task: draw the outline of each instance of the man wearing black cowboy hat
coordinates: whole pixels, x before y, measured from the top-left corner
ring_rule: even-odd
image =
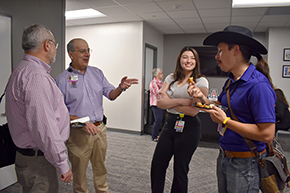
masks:
[[[240,26],[228,26],[222,31],[211,34],[203,41],[204,45],[212,45],[218,47],[218,52],[215,57],[220,68],[224,71],[229,73],[229,78],[224,85],[222,91],[219,96],[217,103],[230,109],[226,112],[215,106],[210,110],[204,110],[210,114],[212,120],[220,125],[219,129],[220,137],[219,143],[221,148],[217,163],[218,190],[222,193],[233,192],[237,193],[252,192],[250,193],[259,192],[259,174],[258,159],[253,151],[251,151],[244,137],[253,140],[253,145],[261,156],[266,156],[265,143],[271,142],[274,136],[275,130],[275,104],[276,98],[275,94],[269,73],[269,67],[267,63],[260,54],[267,54],[267,50],[261,43],[254,39],[252,31],[247,28]],[[188,92],[192,97],[197,97],[203,102],[212,103],[200,91],[195,85],[188,86]],[[258,60],[256,66],[249,61],[252,55],[257,57]]]

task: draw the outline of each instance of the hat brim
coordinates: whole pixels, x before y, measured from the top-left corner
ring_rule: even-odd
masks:
[[[226,31],[219,31],[221,32],[216,32],[208,36],[203,42],[204,45],[208,45],[219,46],[217,45],[221,42],[234,43],[243,45],[247,46],[252,49],[253,52],[261,54],[266,54],[268,53],[267,50],[261,43],[254,39],[250,37],[239,33]]]

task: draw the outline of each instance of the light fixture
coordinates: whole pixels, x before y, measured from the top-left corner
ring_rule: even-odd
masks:
[[[235,8],[255,7],[270,7],[285,6],[289,6],[290,4],[290,0],[233,0],[232,3],[232,7]]]
[[[68,20],[83,19],[88,18],[103,17],[107,16],[94,9],[89,8],[91,9],[89,9],[84,9],[78,10],[66,11],[65,16],[66,16],[66,20]]]

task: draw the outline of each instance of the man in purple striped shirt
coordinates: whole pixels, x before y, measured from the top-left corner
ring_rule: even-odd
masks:
[[[90,121],[84,128],[71,128],[70,136],[67,143],[69,158],[72,164],[72,171],[74,176],[73,185],[74,193],[81,193],[88,192],[86,173],[88,162],[91,161],[94,179],[94,185],[96,193],[103,193],[108,192],[108,186],[106,182],[107,176],[107,171],[105,165],[105,160],[107,147],[106,126],[102,121],[103,119],[103,95],[110,100],[116,99],[121,93],[132,85],[138,83],[138,79],[129,79],[126,77],[122,78],[121,82],[117,88],[110,84],[100,69],[88,65],[90,57],[90,49],[87,42],[82,39],[72,39],[67,46],[67,50],[72,62],[71,61],[70,67],[57,77],[56,82],[64,96],[64,100],[69,112],[71,120],[86,116],[90,116]]]
[[[55,43],[54,37],[50,30],[45,26],[36,24],[24,30],[22,38],[22,47],[25,52],[24,58],[13,71],[8,81],[6,93],[6,111],[9,129],[13,140],[18,149],[16,155],[15,167],[18,180],[22,187],[24,193],[32,192],[33,193],[54,193],[58,192],[58,182],[57,171],[61,174],[60,179],[64,182],[70,182],[73,178],[72,173],[69,167],[65,143],[68,139],[70,130],[69,123],[69,113],[63,101],[62,94],[50,74],[51,67],[48,65],[55,61],[56,51],[58,44]]]

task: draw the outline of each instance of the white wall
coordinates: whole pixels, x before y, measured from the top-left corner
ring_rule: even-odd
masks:
[[[135,22],[133,23],[123,23],[100,25],[83,26],[73,27],[67,27],[66,34],[66,45],[72,38],[82,38],[86,40],[93,51],[91,56],[89,65],[98,67],[102,70],[111,84],[118,86],[123,76],[127,76],[130,78],[137,78],[140,80],[138,85],[132,85],[130,89],[121,94],[115,101],[110,101],[104,98],[104,113],[108,118],[108,122],[107,126],[110,128],[131,130],[132,131],[141,131],[141,116],[142,96],[143,94],[142,89],[143,43],[143,22]],[[66,53],[66,67],[70,62],[70,60]]]
[[[269,49],[268,50],[269,54],[268,55],[268,60],[270,68],[270,73],[273,80],[274,86],[278,87],[278,88],[282,89],[288,101],[289,103],[290,101],[290,92],[289,88],[290,82],[290,78],[282,78],[282,69],[283,65],[290,65],[290,61],[283,61],[283,52],[284,48],[290,48],[290,40],[289,36],[290,32],[290,27],[284,28],[270,28],[268,32],[268,45]]]

